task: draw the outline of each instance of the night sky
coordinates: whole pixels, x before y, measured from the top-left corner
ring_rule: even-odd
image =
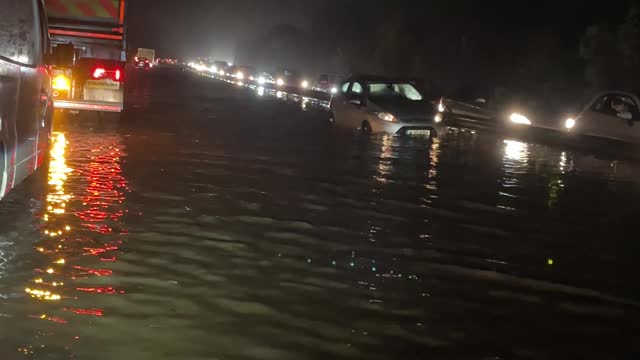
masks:
[[[156,48],[158,56],[175,57],[184,59],[199,56],[211,56],[232,61],[237,43],[255,37],[277,24],[291,24],[304,29],[308,28],[316,13],[340,12],[345,2],[361,4],[362,14],[368,14],[374,6],[384,10],[375,13],[382,14],[389,12],[401,1],[351,0],[324,0],[315,2],[302,0],[129,0],[129,36],[131,48],[144,47]],[[449,14],[458,12],[472,23],[495,23],[501,28],[525,39],[528,31],[535,28],[546,27],[553,29],[554,34],[570,43],[576,43],[588,25],[596,23],[621,21],[624,17],[629,1],[618,0],[588,4],[582,1],[511,2],[507,4],[495,1],[465,1],[450,0],[445,3],[412,1],[407,4],[424,4],[415,11],[434,12],[442,11],[441,7],[446,7]],[[360,14],[354,12],[354,22]],[[331,25],[331,19],[327,17],[327,26]]]
[[[131,48],[148,47],[156,49],[158,56],[186,58],[211,55],[223,60],[231,61],[238,41],[253,37],[279,23],[292,24],[304,28],[315,7],[303,0],[187,0],[178,1],[172,0],[130,0],[129,6],[128,31]]]

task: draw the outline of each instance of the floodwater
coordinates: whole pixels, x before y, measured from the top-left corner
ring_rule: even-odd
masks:
[[[525,142],[494,133],[456,129],[435,140],[375,136],[368,138],[335,132],[325,126],[322,113],[310,112],[186,73],[161,69],[132,80],[131,110],[119,120],[57,116],[49,165],[13,192],[0,206],[0,359],[455,359],[600,359],[627,358],[638,353],[640,298],[635,279],[638,255],[639,164]]]

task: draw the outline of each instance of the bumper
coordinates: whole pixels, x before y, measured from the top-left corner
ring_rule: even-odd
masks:
[[[382,132],[400,135],[406,135],[409,130],[431,130],[431,136],[436,136],[443,133],[446,127],[442,125],[431,122],[410,123],[400,122],[393,123],[384,121],[377,121],[373,128],[374,132]]]
[[[64,100],[54,100],[54,108],[57,109],[84,110],[94,111],[109,112],[121,112],[123,109],[123,103],[98,101],[86,101]]]

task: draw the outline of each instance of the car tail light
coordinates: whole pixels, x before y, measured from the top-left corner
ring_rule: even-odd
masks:
[[[105,75],[106,71],[104,68],[98,67],[99,68],[95,68],[92,74],[93,78],[98,79],[100,79]]]
[[[121,70],[119,69],[118,68],[115,72],[114,78],[116,81],[120,81],[122,78]]]
[[[60,74],[55,77],[52,82],[52,86],[54,90],[58,90],[69,91],[71,87],[71,83],[68,77],[62,74]]]

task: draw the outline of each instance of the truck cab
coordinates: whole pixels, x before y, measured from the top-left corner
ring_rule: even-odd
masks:
[[[126,54],[126,35],[125,28],[126,2],[122,0],[45,0],[54,62],[54,78],[53,82],[55,106],[58,109],[82,110],[108,112],[119,112],[123,111],[124,97]]]

